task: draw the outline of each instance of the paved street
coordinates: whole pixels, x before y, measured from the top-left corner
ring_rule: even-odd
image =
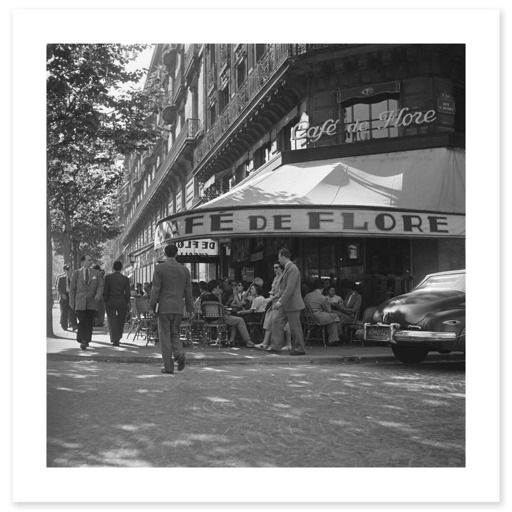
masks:
[[[414,367],[393,363],[322,365],[263,365],[191,366],[172,376],[160,374],[160,365],[90,361],[48,360],[48,467],[168,467],[177,466],[200,467],[462,467],[465,463],[465,372],[463,362],[428,362]]]

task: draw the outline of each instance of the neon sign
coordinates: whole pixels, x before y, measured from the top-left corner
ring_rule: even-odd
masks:
[[[408,107],[381,112],[378,119],[384,123],[376,129],[382,129],[404,127],[415,125],[430,124],[436,120],[436,110],[430,110],[423,112],[410,112]],[[320,139],[324,134],[330,136],[335,135],[337,131],[340,120],[327,119],[322,125],[314,126],[310,126],[309,122],[305,120],[298,123],[292,128],[291,136],[293,140],[310,139],[313,143]],[[370,129],[370,122],[357,120],[354,122],[346,125],[345,128],[348,133],[364,132]]]

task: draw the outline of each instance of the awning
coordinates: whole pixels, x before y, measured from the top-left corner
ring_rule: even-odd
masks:
[[[227,193],[197,208],[167,217],[158,224],[155,245],[170,241],[220,237],[277,236],[328,236],[339,235],[362,236],[367,235],[417,237],[463,237],[465,233],[465,151],[460,149],[436,148],[421,150],[350,157],[282,165],[276,169],[265,170],[252,176]]]

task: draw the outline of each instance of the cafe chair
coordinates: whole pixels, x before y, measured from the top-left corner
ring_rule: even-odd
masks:
[[[134,342],[137,337],[146,337],[146,347],[151,340],[156,342],[157,338],[157,333],[156,318],[149,312],[149,300],[146,298],[135,298],[133,303],[134,307],[133,315],[134,317],[134,323],[129,332],[128,331],[127,339],[132,331],[134,332],[133,338]]]
[[[348,344],[352,344],[355,338],[355,335],[358,330],[363,329],[363,322],[360,318],[361,305],[355,312],[352,322],[343,324],[343,328],[344,338],[348,340]],[[364,347],[364,338],[357,336],[358,341],[361,341],[361,346]],[[371,308],[367,308],[363,317],[366,315],[366,311]]]
[[[193,326],[192,322],[193,316],[189,316],[184,308],[184,314],[182,320],[180,324],[180,337],[184,345],[191,345],[193,349],[195,349],[193,337]]]
[[[215,343],[220,348],[222,342],[226,342],[228,337],[228,327],[225,321],[225,312],[224,307],[220,302],[212,301],[203,301],[201,305],[202,315],[204,322],[203,328],[204,342],[209,344],[214,343],[212,336],[215,334],[216,338]]]
[[[301,314],[301,322],[303,327],[304,337],[304,344],[306,344],[310,338],[313,339],[321,339],[325,348],[327,346],[326,341],[326,324],[320,324],[315,318],[311,309],[309,305],[306,304],[304,309]],[[321,337],[311,337],[311,335],[316,329],[321,333]]]
[[[263,326],[266,313],[264,312],[262,313],[254,313],[254,315],[260,315],[258,320],[251,321],[247,321],[246,324],[251,340],[256,344],[262,342],[264,337],[264,331]]]

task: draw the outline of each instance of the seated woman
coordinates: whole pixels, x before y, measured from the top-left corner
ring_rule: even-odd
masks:
[[[238,281],[233,281],[231,285],[232,289],[232,294],[229,299],[227,305],[235,313],[243,309],[243,299],[244,291],[242,282]]]
[[[238,315],[242,317],[246,322],[256,322],[260,321],[262,316],[265,312],[269,299],[265,299],[262,294],[262,290],[260,285],[256,284],[252,284],[249,289],[251,299],[249,307],[245,309],[238,311]]]

